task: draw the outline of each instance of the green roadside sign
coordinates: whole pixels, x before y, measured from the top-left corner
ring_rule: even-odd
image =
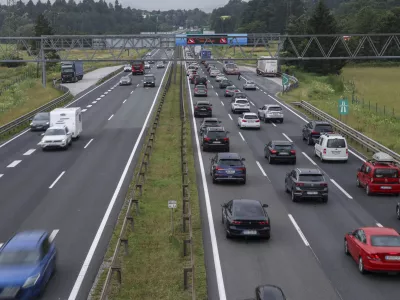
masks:
[[[285,86],[289,85],[289,78],[286,74],[282,74],[282,85]]]
[[[187,31],[186,34],[203,34],[203,33],[202,29],[201,31]]]
[[[349,104],[347,99],[339,99],[338,102],[338,107],[339,115],[348,115],[349,111]]]

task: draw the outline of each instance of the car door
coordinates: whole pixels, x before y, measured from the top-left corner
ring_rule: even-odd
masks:
[[[325,141],[324,137],[320,137],[318,141],[317,142],[316,144],[315,142],[315,152],[320,155],[322,155],[321,153],[322,149],[321,151],[324,141]]]
[[[228,202],[226,207],[223,210],[223,217],[225,228],[226,229],[228,229],[229,223],[230,218],[231,220],[232,212],[232,200]]]
[[[270,150],[272,146],[272,142],[269,142],[269,143],[265,145],[264,152],[264,156],[268,156],[269,158],[270,154]]]
[[[42,287],[45,285],[50,278],[52,270],[51,266],[52,260],[52,258],[51,245],[48,239],[49,238],[44,238],[40,246],[40,254],[41,252],[40,261],[40,267],[41,271],[40,272],[42,275],[42,279],[41,283]]]
[[[215,156],[211,158],[211,162],[210,169],[211,175],[213,175],[216,165],[218,161],[218,154],[215,155]]]
[[[353,242],[352,257],[353,255],[354,260],[358,261],[358,259],[361,255],[365,244],[366,244],[366,238],[365,234],[363,230],[359,229],[354,237]]]

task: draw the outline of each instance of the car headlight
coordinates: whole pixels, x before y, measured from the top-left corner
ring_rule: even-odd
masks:
[[[62,143],[66,143],[67,139],[66,138],[62,140]]]
[[[38,274],[37,274],[28,278],[25,282],[23,286],[21,287],[24,288],[28,288],[34,286],[37,282],[40,277],[40,273]]]
[[[49,125],[49,122],[46,122],[46,125]]]
[[[31,127],[33,124],[33,122],[31,122],[30,125]]]

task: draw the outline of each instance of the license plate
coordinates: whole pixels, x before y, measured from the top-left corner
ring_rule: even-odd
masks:
[[[385,256],[385,260],[389,260],[392,261],[397,260],[395,261],[400,260],[400,256]]]
[[[202,109],[200,110],[202,111],[206,111],[206,109],[204,108]]]
[[[390,186],[382,186],[379,188],[389,190],[393,188]]]
[[[340,154],[340,151],[332,151],[333,154]]]
[[[316,195],[319,193],[317,192],[307,192],[308,195]]]
[[[5,287],[0,294],[0,298],[6,298],[15,297],[17,294],[20,288],[18,287]]]
[[[235,170],[227,170],[226,173],[229,174],[234,174],[235,172]]]
[[[289,155],[289,153],[285,152],[280,152],[279,155]]]
[[[254,123],[254,120],[249,120],[249,123]]]
[[[216,144],[220,144],[222,142],[218,141],[215,141],[212,143]]]
[[[256,235],[257,233],[257,231],[255,230],[247,230],[243,231],[243,234],[248,235]]]

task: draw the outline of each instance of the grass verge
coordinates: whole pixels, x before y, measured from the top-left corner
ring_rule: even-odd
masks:
[[[155,141],[143,194],[140,200],[140,215],[135,218],[135,229],[128,237],[131,251],[128,256],[121,256],[122,272],[122,285],[119,289],[113,281],[110,295],[112,299],[190,299],[189,291],[183,291],[183,267],[187,265],[189,258],[183,256],[183,246],[182,239],[187,235],[181,232],[182,224],[181,206],[182,202],[180,143],[179,87],[179,79],[177,84],[172,84],[165,100]],[[200,212],[193,155],[188,155],[188,164],[189,168],[193,232],[195,263],[195,284],[197,299],[207,299],[206,278],[201,228]],[[108,266],[118,238],[126,208],[124,207],[116,226],[105,257],[104,267]],[[98,276],[97,283],[91,294],[91,299],[99,299],[106,275],[107,269]],[[174,214],[174,235],[171,235],[170,212],[167,207],[167,200],[176,199],[179,205]],[[188,140],[188,153],[192,153],[190,140]]]
[[[303,100],[308,102],[339,120],[340,118],[338,106],[338,101],[342,96],[349,98],[349,115],[342,117],[342,121],[356,130],[366,135],[396,152],[400,152],[400,120],[390,115],[382,115],[362,105],[362,103],[352,103],[352,94],[354,86],[348,82],[350,79],[355,82],[364,82],[364,93],[367,94],[381,85],[385,86],[385,82],[376,77],[385,72],[385,70],[373,71],[380,68],[367,68],[362,71],[354,67],[350,68],[344,68],[342,76],[331,75],[329,76],[319,76],[315,74],[306,73],[299,70],[294,70],[295,75],[298,79],[300,83],[299,87],[291,91],[280,96],[284,100],[289,103]],[[385,103],[386,99],[392,96],[384,91],[390,88],[381,88],[381,95],[375,94],[380,103]],[[373,84],[367,85],[363,80],[367,76],[375,77]],[[390,87],[391,93],[395,93],[395,89]],[[364,72],[370,72],[366,76]],[[363,76],[357,77],[359,73]]]

